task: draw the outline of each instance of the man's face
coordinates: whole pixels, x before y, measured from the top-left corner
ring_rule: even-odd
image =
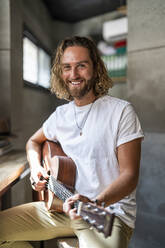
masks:
[[[94,78],[93,73],[94,75],[93,68],[93,64],[91,58],[90,58],[88,49],[80,46],[72,46],[74,47],[69,47],[65,50],[63,55],[61,59],[62,72],[61,76],[65,83],[67,87],[68,91],[73,98],[81,99],[84,96],[91,90],[93,90]]]

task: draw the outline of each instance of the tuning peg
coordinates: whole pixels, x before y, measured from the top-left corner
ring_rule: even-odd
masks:
[[[92,225],[94,225],[96,222],[96,220],[91,220],[88,222]]]
[[[99,212],[99,209],[98,208],[94,208],[93,210],[95,213]]]
[[[87,203],[86,208],[91,209],[91,205],[89,203],[88,205]]]
[[[89,221],[89,217],[88,216],[84,216],[83,218],[85,221]]]
[[[105,205],[105,202],[101,202],[100,204],[100,201],[96,199],[96,200],[93,201],[94,204],[99,205],[101,205],[104,209]]]
[[[107,212],[103,211],[98,214],[101,216],[106,216],[106,213]]]
[[[104,226],[102,225],[98,225],[100,226],[97,226],[98,231],[101,232],[104,228]]]

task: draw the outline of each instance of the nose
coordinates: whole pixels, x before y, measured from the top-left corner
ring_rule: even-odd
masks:
[[[78,71],[76,67],[73,67],[70,72],[71,74],[70,75],[72,79],[76,79],[79,74],[78,75]]]

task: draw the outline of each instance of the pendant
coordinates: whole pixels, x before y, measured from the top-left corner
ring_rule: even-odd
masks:
[[[80,131],[80,136],[82,136],[82,131]]]

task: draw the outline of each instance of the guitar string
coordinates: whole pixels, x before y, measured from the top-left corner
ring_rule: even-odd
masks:
[[[61,193],[57,192],[58,195],[56,195],[64,201],[68,198],[72,196],[74,194],[71,192],[62,185],[57,181],[56,180],[54,177],[51,177],[52,181],[53,182],[55,186],[58,191],[60,190],[60,192]],[[74,203],[74,207],[78,208],[79,202],[80,201],[78,201]]]
[[[61,196],[62,194],[63,198],[65,198],[65,200],[69,197],[73,195],[71,192],[64,188],[64,186],[63,186],[59,183],[52,177],[51,176],[52,181],[55,185],[57,190],[60,190],[61,195],[60,193],[59,196]]]
[[[62,195],[68,197],[72,196],[72,193],[68,191],[68,190],[64,188],[64,186],[59,183],[58,184],[56,180],[53,180],[53,183],[57,185],[55,186],[60,190]]]
[[[64,201],[68,198],[74,195],[73,194],[72,192],[71,192],[58,182],[55,178],[51,176],[51,180],[53,184],[53,188],[55,185],[56,189],[56,196],[60,198],[60,199]],[[78,208],[79,202],[80,201],[78,201],[74,203],[74,207],[77,208]]]
[[[56,180],[55,178],[51,176],[51,180],[54,185],[52,186],[55,186],[57,191],[56,194],[58,197],[65,201],[66,199],[74,195],[73,194],[72,192],[71,192],[62,185],[57,181]],[[77,209],[78,208],[79,202],[78,200],[77,203],[76,201],[74,205]]]
[[[65,201],[65,200],[73,195],[73,193],[69,191],[69,190],[64,187],[66,186],[64,186],[57,181],[56,180],[55,178],[51,176],[51,180],[53,184],[53,188],[55,185],[56,189],[56,192],[57,190],[56,195],[60,198]],[[77,209],[78,208],[79,202],[78,200],[77,203],[76,201],[74,205]]]
[[[61,197],[65,199],[71,196],[69,195],[71,194],[69,194],[66,192],[61,190],[65,190],[64,189],[60,187],[60,186],[56,184],[57,188],[56,186],[57,192],[57,194]]]
[[[66,186],[64,186],[55,179],[54,177],[50,176],[51,178],[51,183],[52,181],[53,190],[56,186],[56,189],[60,191],[59,197],[60,196],[62,195],[62,198],[65,200],[69,197],[73,195],[73,193],[69,191],[69,190],[64,187]],[[104,227],[103,225],[99,225],[98,228],[95,226],[94,227],[98,230],[102,232],[103,232],[105,237],[109,236],[109,232],[107,233],[106,229],[104,232]],[[78,208],[79,201],[77,201],[74,205],[75,208]],[[87,215],[86,216],[86,211],[83,212],[85,213],[81,212],[81,216],[84,217],[82,216],[86,217]],[[48,184],[50,187],[51,189],[50,177],[48,183]],[[88,222],[93,225],[90,221]],[[88,214],[89,216],[89,212],[88,210]]]

